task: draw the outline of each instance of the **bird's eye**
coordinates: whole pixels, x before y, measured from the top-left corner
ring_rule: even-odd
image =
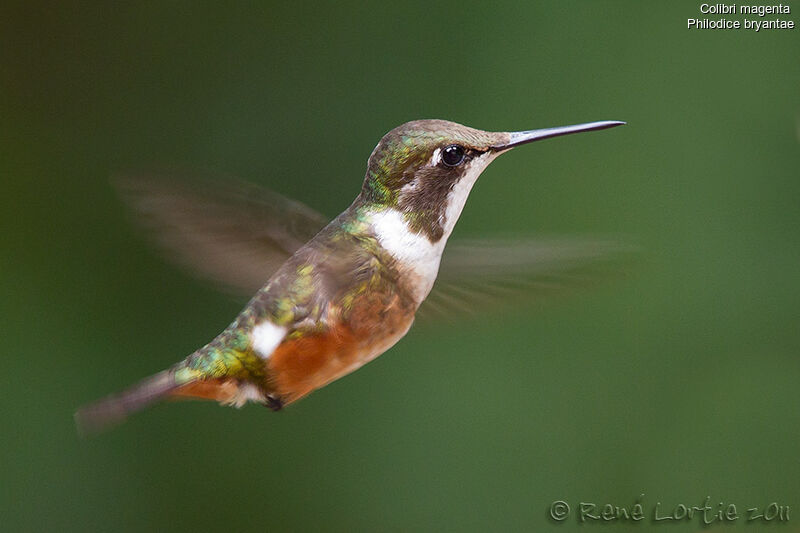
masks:
[[[465,160],[465,151],[463,147],[458,145],[453,144],[444,148],[442,152],[442,162],[447,166],[452,167],[460,165]]]

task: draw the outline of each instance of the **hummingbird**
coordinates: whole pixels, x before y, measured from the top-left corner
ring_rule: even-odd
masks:
[[[162,399],[184,397],[206,399],[239,408],[249,401],[277,410],[350,373],[390,349],[406,335],[437,280],[445,246],[479,176],[495,158],[517,146],[548,138],[624,125],[618,120],[515,132],[488,132],[443,120],[415,120],[396,127],[383,136],[369,157],[361,191],[351,205],[329,223],[311,208],[271,192],[248,187],[223,192],[143,180],[127,183],[141,211],[161,225],[160,243],[176,252],[179,260],[230,286],[255,290],[255,294],[232,323],[213,340],[178,363],[117,394],[77,410],[76,421],[81,432],[99,431]],[[451,265],[442,269],[441,284],[463,289],[470,283],[502,273],[515,276],[520,267],[549,274],[608,252],[596,243],[562,243],[531,246],[497,243],[479,246],[473,244],[453,250]]]

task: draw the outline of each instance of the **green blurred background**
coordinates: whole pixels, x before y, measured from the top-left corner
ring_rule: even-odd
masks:
[[[3,531],[193,531],[614,530],[619,525],[556,523],[547,516],[553,500],[632,506],[641,493],[647,519],[622,528],[647,531],[656,501],[667,515],[677,504],[735,503],[740,511],[774,502],[800,510],[800,330],[800,148],[800,31],[689,31],[685,19],[699,16],[699,2],[494,2],[355,4],[142,2],[101,7],[58,2],[3,4],[0,20],[0,330],[2,334],[0,505]],[[132,226],[108,179],[115,171],[174,164],[230,173],[300,199],[333,217],[357,195],[370,150],[386,130],[415,118],[446,118],[484,129],[517,130],[605,119],[628,120],[624,128],[537,143],[497,160],[478,183],[453,237],[539,233],[551,235],[622,234],[648,249],[634,275],[548,306],[412,333],[382,358],[277,415],[254,406],[238,411],[192,402],[160,406],[95,439],[79,440],[71,419],[74,408],[169,365],[216,335],[243,306],[165,263]],[[663,530],[701,530],[699,519]],[[800,517],[792,516],[781,530],[800,530]],[[734,528],[761,530],[739,519]]]

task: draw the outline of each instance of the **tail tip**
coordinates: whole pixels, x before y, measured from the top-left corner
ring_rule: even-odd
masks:
[[[89,438],[105,431],[123,422],[127,417],[127,412],[115,402],[109,401],[104,401],[78,409],[73,416],[79,438]]]

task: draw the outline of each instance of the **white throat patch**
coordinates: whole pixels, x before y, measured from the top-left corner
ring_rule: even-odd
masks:
[[[445,220],[441,221],[444,231],[443,240],[446,240],[452,232],[455,225],[464,207],[469,194],[478,178],[491,161],[499,155],[497,152],[487,152],[481,156],[472,160],[463,176],[454,186],[447,198],[447,207],[445,213]]]
[[[482,172],[498,154],[489,152],[471,161],[466,171],[447,196],[447,206],[443,215],[444,219],[439,221],[443,229],[443,236],[433,244],[425,234],[413,231],[409,226],[403,213],[395,209],[386,209],[369,213],[375,234],[381,246],[389,252],[398,262],[404,274],[412,276],[412,283],[415,288],[414,295],[418,306],[427,297],[437,276],[442,253],[446,243],[463,209],[470,191]]]

